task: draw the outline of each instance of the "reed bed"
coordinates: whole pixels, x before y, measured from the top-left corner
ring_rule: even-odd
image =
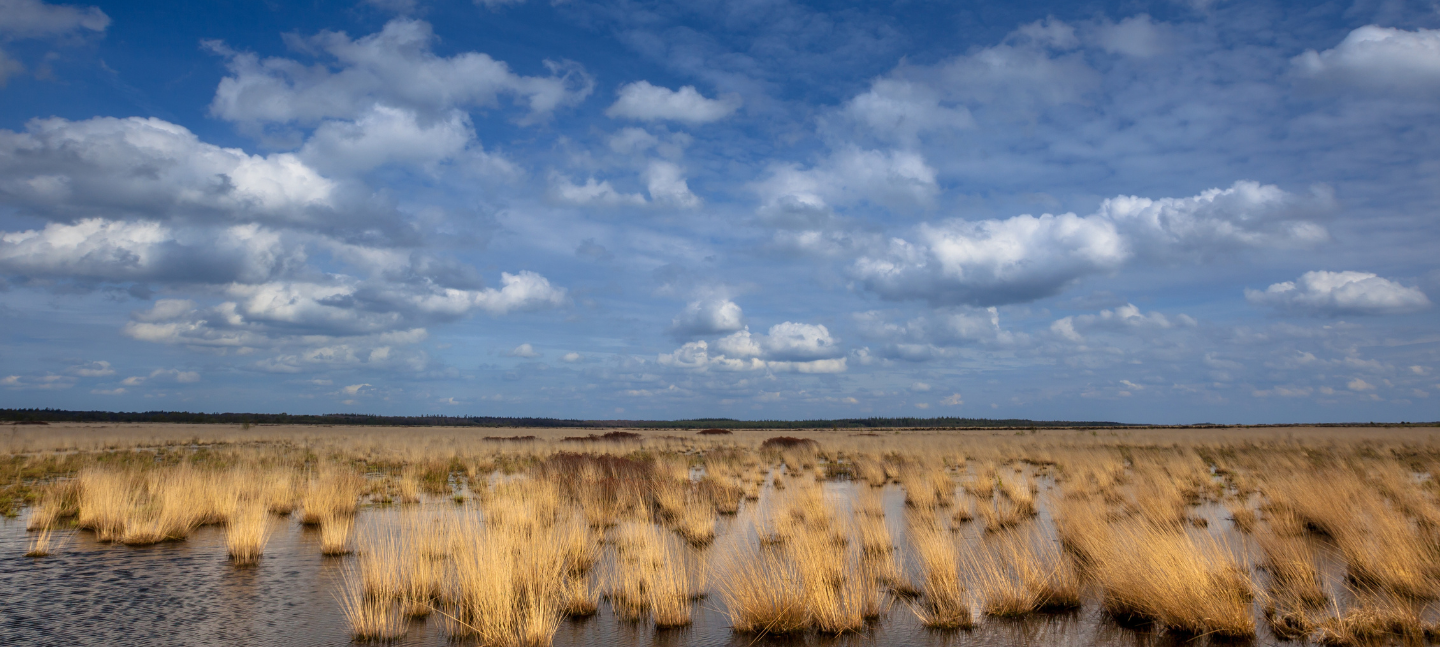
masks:
[[[1019,436],[967,431],[906,432],[873,439],[828,431],[806,433],[816,439],[766,445],[764,435],[745,431],[719,438],[651,434],[608,441],[494,440],[463,434],[393,438],[350,430],[264,445],[250,432],[198,449],[193,437],[141,451],[86,450],[54,463],[66,467],[38,485],[27,523],[30,555],[48,554],[71,529],[114,547],[186,541],[202,526],[223,525],[230,560],[241,565],[261,562],[271,531],[305,525],[327,556],[347,556],[338,599],[356,640],[390,641],[404,636],[409,618],[432,617],[455,642],[514,645],[547,645],[564,619],[593,615],[607,606],[620,618],[661,629],[692,624],[698,600],[710,594],[738,633],[860,633],[902,602],[928,628],[952,629],[1050,610],[1096,605],[1111,617],[1177,633],[1245,639],[1256,636],[1257,609],[1277,636],[1316,644],[1432,642],[1433,630],[1419,611],[1440,595],[1440,470],[1440,440],[1428,431],[1371,429],[1358,432],[1241,430],[1040,432]],[[1345,582],[1321,573],[1338,561]]]

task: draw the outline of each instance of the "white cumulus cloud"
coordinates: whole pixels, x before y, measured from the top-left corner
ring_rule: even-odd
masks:
[[[429,164],[454,158],[466,149],[474,134],[469,116],[461,110],[453,110],[441,117],[423,122],[414,110],[389,107],[377,104],[353,121],[327,120],[316,128],[299,153],[300,158],[315,167],[329,173],[352,173],[364,171],[389,163]]]
[[[1228,189],[1212,189],[1193,197],[1152,199],[1126,195],[1106,200],[1095,214],[1082,217],[1072,213],[974,221],[954,220],[919,225],[913,241],[895,237],[880,249],[861,255],[848,269],[860,286],[889,300],[924,300],[936,305],[999,305],[1029,301],[1054,295],[1084,276],[1113,272],[1137,256],[1159,263],[1198,261],[1234,250],[1261,247],[1307,247],[1328,239],[1327,229],[1298,215],[1300,206],[1329,203],[1327,194],[1303,198],[1271,186],[1241,180]]]
[[[1293,59],[1292,63],[1299,75],[1329,82],[1375,89],[1430,90],[1440,87],[1440,30],[1428,29],[1406,30],[1369,25],[1352,30],[1336,47],[1320,52],[1309,50]]]
[[[30,120],[22,132],[0,130],[0,201],[40,217],[68,220],[93,216],[113,220],[126,217],[194,223],[270,222],[297,227],[333,226],[342,216],[351,225],[373,221],[379,207],[366,205],[371,199],[357,191],[351,194],[337,182],[323,176],[292,153],[278,153],[262,156],[204,143],[186,128],[159,119],[98,117],[80,122],[56,118]]]
[[[1326,315],[1367,314],[1375,315],[1412,313],[1427,309],[1432,305],[1427,296],[1417,288],[1407,287],[1372,273],[1349,271],[1340,272],[1312,271],[1304,274],[1295,281],[1272,284],[1265,291],[1246,289],[1245,296],[1250,303],[1299,314]]]
[[[654,85],[644,80],[623,85],[618,91],[618,100],[606,110],[606,115],[615,118],[626,118],[644,121],[669,120],[695,124],[702,124],[720,120],[728,116],[740,107],[741,101],[738,96],[728,96],[717,99],[709,99],[700,94],[694,86],[684,86],[677,91]]]
[[[653,201],[659,204],[667,204],[683,208],[700,207],[701,201],[689,188],[682,169],[676,164],[659,160],[650,162],[644,173],[647,189]]]
[[[540,357],[540,353],[534,350],[533,346],[529,343],[522,343],[509,351],[506,356],[530,359]]]
[[[738,304],[726,298],[713,296],[689,302],[683,310],[672,319],[671,331],[680,335],[709,335],[734,332],[740,330],[744,325],[743,311]]]
[[[717,340],[713,346],[705,340],[686,343],[673,352],[660,354],[658,360],[661,365],[697,370],[744,371],[768,370],[778,372],[813,373],[840,373],[846,370],[848,361],[838,343],[825,326],[791,322],[785,322],[771,327],[767,334],[753,334],[747,328]]]
[[[528,108],[528,121],[545,119],[557,108],[578,102],[590,93],[594,84],[576,65],[546,61],[552,75],[543,77],[516,75],[507,64],[480,52],[464,52],[448,58],[434,54],[431,47],[435,37],[428,22],[399,17],[387,23],[380,32],[353,40],[342,32],[323,32],[301,42],[303,49],[327,54],[334,62],[312,67],[292,59],[276,58],[261,59],[253,53],[237,52],[215,41],[207,45],[226,57],[230,75],[221,81],[211,106],[211,114],[226,120],[252,124],[316,124],[327,119],[357,120],[379,105],[412,110],[429,119],[449,112],[453,108],[494,108],[505,95]]]

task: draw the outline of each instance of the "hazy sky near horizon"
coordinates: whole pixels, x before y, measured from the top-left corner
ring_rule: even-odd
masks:
[[[1440,419],[1440,10],[1426,2],[854,2],[427,1],[47,4],[36,0],[0,0],[0,407],[130,410],[341,412],[606,418],[952,416],[1154,422],[1398,421]]]

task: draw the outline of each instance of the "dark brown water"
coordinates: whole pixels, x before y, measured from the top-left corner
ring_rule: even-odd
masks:
[[[0,521],[0,645],[346,645],[352,643],[337,600],[342,570],[356,558],[322,558],[317,533],[289,520],[278,522],[259,566],[240,568],[228,563],[221,527],[200,528],[186,541],[139,548],[97,543],[88,532],[75,533],[49,558],[25,558],[28,538],[23,520]],[[941,633],[923,628],[904,602],[894,602],[886,615],[864,632],[837,635],[806,634],[776,638],[736,634],[730,630],[721,598],[713,594],[695,604],[692,627],[658,632],[651,624],[619,621],[605,602],[591,619],[564,622],[554,637],[555,645],[919,645],[1214,645],[1208,638],[1188,638],[1117,625],[1102,613],[1094,597],[1079,611],[1055,615],[1033,615],[1017,620],[980,617],[976,629]],[[436,618],[414,622],[400,645],[451,645]],[[892,485],[885,490],[884,504],[889,521],[903,534],[903,491]],[[363,508],[359,525],[365,527],[398,515],[396,508]],[[744,510],[739,517],[722,520],[721,534],[749,532]],[[852,486],[842,481],[825,485],[830,497],[847,500]],[[1260,623],[1259,644],[1277,644]],[[1220,512],[1210,511],[1217,526],[1225,523]],[[1041,525],[1048,526],[1048,513],[1042,512]]]

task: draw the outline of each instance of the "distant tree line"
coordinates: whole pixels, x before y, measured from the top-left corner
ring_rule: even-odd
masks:
[[[199,423],[270,425],[448,426],[471,427],[604,428],[769,429],[838,428],[852,429],[885,428],[1036,427],[1116,427],[1124,424],[1098,421],[1036,421],[1025,419],[878,417],[858,419],[763,420],[747,421],[725,418],[674,420],[583,420],[529,417],[453,416],[438,415],[396,416],[344,413],[313,415],[301,415],[258,413],[203,413],[160,411],[138,412],[79,411],[52,409],[0,409],[0,422],[29,421],[115,423]]]

